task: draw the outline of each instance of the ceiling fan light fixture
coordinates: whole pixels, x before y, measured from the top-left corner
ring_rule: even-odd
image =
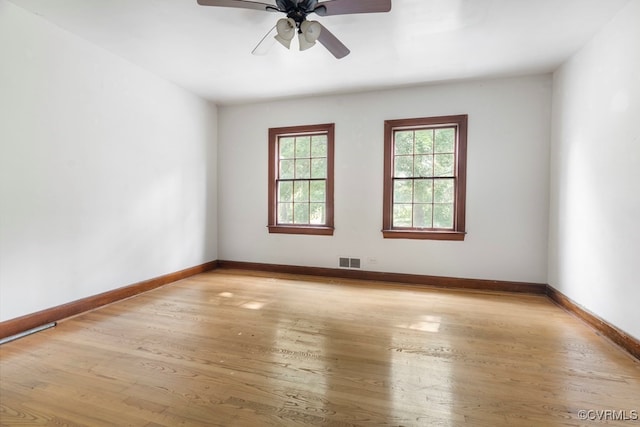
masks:
[[[299,33],[299,40],[300,50],[306,50],[313,46],[318,41],[337,59],[341,59],[350,53],[349,49],[323,25],[314,21],[306,22],[307,16],[314,13],[320,16],[345,15],[351,14],[389,12],[391,8],[392,0],[271,0],[267,2],[263,0],[197,0],[198,5],[259,10],[263,11],[284,13],[287,17],[280,20],[260,41],[251,53],[258,54],[266,51],[265,47],[269,41],[277,40],[281,44],[289,49],[296,31]],[[277,31],[277,35],[272,39],[273,31]]]
[[[277,34],[274,38],[282,45],[289,49],[292,40],[295,34],[296,25],[294,20],[290,18],[282,18],[277,21],[276,28]]]
[[[315,45],[316,41],[320,35],[322,27],[317,21],[303,21],[300,26],[299,40],[300,50],[302,51],[310,48]]]

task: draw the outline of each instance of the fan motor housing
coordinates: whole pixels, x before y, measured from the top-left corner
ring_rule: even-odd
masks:
[[[286,13],[288,18],[293,19],[296,23],[296,24],[299,29],[300,24],[306,20],[307,15],[315,11],[318,1],[316,0],[303,0],[299,2],[295,0],[276,0],[276,3],[280,11]]]

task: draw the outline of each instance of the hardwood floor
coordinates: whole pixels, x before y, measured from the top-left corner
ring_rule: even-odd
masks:
[[[640,426],[640,363],[542,296],[438,290],[371,282],[216,269],[59,323],[58,327],[0,346],[0,425],[174,426],[183,425],[214,426],[317,425],[335,426],[376,425],[413,426],[556,426],[601,425]]]

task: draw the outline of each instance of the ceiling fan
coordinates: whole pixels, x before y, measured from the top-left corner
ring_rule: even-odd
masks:
[[[276,5],[262,2],[243,0],[197,0],[198,5],[240,8],[286,13],[286,18],[279,19],[275,26],[266,34],[251,53],[260,54],[265,53],[265,45],[268,40],[272,40],[270,36],[274,31],[277,35],[273,38],[288,48],[297,30],[300,50],[305,50],[315,45],[316,39],[323,45],[338,59],[345,57],[351,52],[345,45],[319,22],[307,20],[307,16],[312,13],[323,16],[365,13],[387,12],[391,10],[391,0],[328,0],[324,1],[312,0],[275,0]]]

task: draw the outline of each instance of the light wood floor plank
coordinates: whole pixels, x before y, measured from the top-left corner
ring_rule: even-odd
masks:
[[[582,420],[579,410],[614,410],[630,418],[640,412],[640,363],[542,296],[439,290],[372,282],[228,270],[218,270],[196,276],[58,323],[58,327],[0,346],[0,425],[252,426],[312,425],[343,426],[523,426],[640,425],[640,420]]]

